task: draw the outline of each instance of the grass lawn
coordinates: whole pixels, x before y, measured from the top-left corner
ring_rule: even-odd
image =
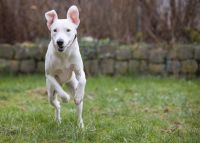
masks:
[[[163,78],[148,76],[130,76],[108,77],[101,76],[88,78],[87,82],[86,93],[84,101],[84,117],[85,129],[79,129],[76,125],[75,106],[72,100],[68,103],[62,103],[61,113],[62,121],[60,125],[56,124],[54,120],[54,108],[48,103],[47,96],[45,92],[45,80],[44,75],[25,75],[15,76],[5,75],[7,76],[0,75],[0,142],[14,142],[21,143],[34,142],[51,143],[72,142],[76,143],[80,142],[85,143],[89,142],[96,143],[100,142],[104,143],[129,142],[142,143],[153,142],[160,143],[164,142],[168,143],[185,142],[200,142],[200,79],[197,79],[189,81],[170,78]]]

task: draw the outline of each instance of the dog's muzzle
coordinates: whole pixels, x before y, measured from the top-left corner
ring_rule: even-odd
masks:
[[[64,45],[63,47],[64,41],[62,39],[58,39],[57,42],[58,47],[58,51],[62,52],[64,49]]]
[[[64,50],[64,41],[62,39],[58,39],[57,41],[58,49],[59,52],[63,52]],[[69,46],[66,47],[71,47],[71,46],[74,42],[77,37],[77,35],[75,35],[73,40],[70,44]]]

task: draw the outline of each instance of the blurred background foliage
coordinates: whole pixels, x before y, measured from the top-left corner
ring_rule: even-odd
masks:
[[[91,0],[19,0],[0,0],[0,43],[12,43],[26,41],[33,41],[40,38],[47,38],[49,35],[44,16],[44,12],[54,9],[57,11],[59,18],[65,18],[66,16],[67,9],[73,4],[77,5],[80,11],[80,15],[81,23],[79,29],[78,29],[80,36],[91,36],[95,38],[102,39],[108,38],[114,40],[124,43],[132,43],[138,41],[143,41],[152,43],[155,42],[164,42],[169,43],[173,42],[192,43],[200,42],[200,0]]]

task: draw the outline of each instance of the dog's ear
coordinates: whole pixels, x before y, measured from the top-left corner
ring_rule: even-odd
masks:
[[[67,18],[71,20],[71,22],[75,24],[76,25],[76,29],[79,25],[80,21],[79,17],[79,13],[78,8],[74,5],[70,7],[67,13]]]
[[[45,13],[45,17],[47,21],[47,26],[50,31],[51,26],[54,22],[57,18],[58,20],[58,18],[57,14],[55,10],[50,10],[52,11],[49,11]]]

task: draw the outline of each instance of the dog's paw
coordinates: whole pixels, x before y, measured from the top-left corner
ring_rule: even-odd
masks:
[[[79,120],[78,123],[78,127],[82,129],[84,128],[84,125],[83,120]]]
[[[57,118],[56,116],[55,121],[59,124],[61,124],[61,118]]]
[[[76,105],[79,105],[83,100],[83,98],[81,97],[75,96],[74,101]]]
[[[61,119],[60,114],[59,116],[57,112],[55,112],[55,121],[59,124],[61,124]]]
[[[65,92],[63,92],[61,96],[62,101],[65,102],[69,102],[70,100],[70,96]]]

